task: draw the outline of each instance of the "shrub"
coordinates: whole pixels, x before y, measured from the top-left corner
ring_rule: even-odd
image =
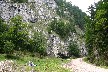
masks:
[[[58,34],[60,37],[60,38],[65,39],[69,34],[71,31],[71,27],[70,29],[71,26],[69,22],[66,22],[62,19],[59,20],[55,19],[54,18],[54,22],[53,20],[49,26],[48,31],[50,34],[51,32],[51,30]],[[50,30],[49,31],[49,29],[50,29]]]
[[[47,54],[46,53],[46,46],[47,46],[46,42],[47,42],[44,35],[43,36],[42,32],[35,32],[33,38],[33,40],[31,42],[32,47],[31,51],[34,52],[36,52],[40,54],[40,56]]]
[[[6,36],[7,34],[8,29],[8,25],[4,23],[6,22],[4,20],[0,18],[0,53],[3,53],[3,49],[4,43],[7,38]]]
[[[28,29],[27,31],[28,27],[27,23],[24,23],[22,17],[20,16],[17,16],[13,17],[10,21],[10,27],[8,32],[9,36],[9,39],[12,40],[15,46],[15,50],[25,50],[26,48],[27,42],[28,44],[28,38],[29,34],[28,31],[29,33]]]
[[[10,41],[6,41],[4,44],[4,48],[3,49],[6,54],[10,54],[13,53],[14,47],[15,47],[13,43]]]
[[[76,42],[72,42],[74,41],[70,42],[70,44],[68,48],[68,49],[70,56],[80,57],[80,50],[79,50],[77,45]]]

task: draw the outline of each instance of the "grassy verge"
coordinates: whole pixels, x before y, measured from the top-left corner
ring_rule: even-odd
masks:
[[[86,63],[93,64],[90,62],[89,61],[86,56],[84,59],[83,57],[83,61],[88,62]],[[98,67],[99,67],[103,68],[108,69],[108,66],[98,66],[94,64],[92,65],[94,65]]]
[[[23,65],[27,65],[25,64],[29,61],[31,61],[36,65],[38,66],[32,67],[33,69],[34,69],[38,72],[70,72],[70,71],[61,67],[62,63],[65,63],[69,61],[67,60],[66,60],[59,58],[45,57],[41,59],[37,57],[33,57],[25,55],[26,56],[20,57],[16,57],[12,56],[12,59],[10,56],[11,60],[15,61],[18,65],[19,66],[23,66],[25,67],[26,71],[28,71],[32,68],[31,67],[27,66],[25,66]],[[7,59],[6,55],[0,54],[0,61],[3,60]]]

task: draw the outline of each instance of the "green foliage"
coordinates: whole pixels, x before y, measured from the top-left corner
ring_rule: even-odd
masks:
[[[107,51],[108,53],[108,47],[107,49],[108,45],[108,32],[107,34],[108,30],[108,8],[107,10],[108,6],[108,1],[104,0],[102,0],[98,2],[95,6],[95,7],[92,6],[89,8],[91,16],[89,17],[88,18],[86,22],[87,22],[86,29],[86,42],[88,53],[88,59],[91,61],[89,62],[96,63],[98,65],[108,65],[108,55]]]
[[[96,20],[95,25],[95,36],[96,38],[95,43],[97,46],[96,47],[99,54],[99,63],[103,65],[108,65],[108,61],[107,63],[108,57],[108,52],[107,54],[108,50],[107,48],[108,46],[108,8],[107,10],[108,6],[108,1],[104,0],[102,1],[101,1],[98,3],[95,17]]]
[[[26,49],[26,45],[28,41],[28,32],[27,28],[28,30],[27,26],[28,27],[26,23],[23,22],[21,17],[19,16],[17,16],[13,18],[10,20],[10,28],[8,32],[9,36],[9,40],[10,38],[15,45],[15,49],[17,50],[22,49],[20,50],[24,50],[25,47]]]
[[[12,18],[9,23],[10,24],[4,24],[7,23],[2,20],[0,20],[0,52],[4,52],[8,53],[14,50],[20,50],[18,49],[22,50],[26,50],[26,49],[28,42],[28,37],[27,24],[23,22],[21,17],[19,16],[15,16],[17,17]]]
[[[46,44],[47,46],[46,42],[47,42],[44,35],[43,36],[42,32],[31,32],[34,34],[31,39],[29,36],[29,31],[28,24],[23,22],[22,19],[22,17],[20,16],[16,16],[10,20],[9,23],[10,24],[4,24],[6,23],[2,20],[0,20],[0,25],[1,29],[0,30],[0,52],[4,52],[8,54],[12,53],[14,50],[21,51],[29,51],[35,53],[33,52],[37,52],[40,53],[40,57],[41,55],[45,55],[46,53]]]
[[[3,52],[3,48],[6,36],[6,34],[8,30],[8,25],[6,24],[5,23],[0,17],[0,52]]]
[[[52,21],[49,27],[51,27],[49,29],[53,31],[59,35],[61,37],[59,38],[65,39],[67,36],[68,38],[68,36],[72,29],[71,30],[71,26],[70,23],[65,21],[61,19],[60,20],[54,19],[54,21]]]
[[[4,41],[4,46],[3,50],[4,50],[6,54],[12,54],[15,46],[14,45],[11,41],[6,41],[5,43]]]
[[[72,22],[72,25],[74,20],[74,24],[77,25],[83,30],[84,30],[84,26],[86,22],[85,23],[85,18],[84,18],[86,15],[87,14],[81,11],[83,10],[79,9],[80,8],[76,6],[72,6],[72,3],[68,2],[65,1],[67,0],[55,0],[56,4],[57,2],[58,8],[56,10],[58,15],[62,18],[63,18],[70,21],[71,24]]]
[[[0,18],[0,34],[8,30],[8,28],[4,21]]]
[[[20,72],[20,71],[22,68],[23,66],[23,69],[27,72],[32,70],[32,69],[37,71],[38,72],[54,72],[52,71],[57,72],[70,72],[70,70],[66,69],[62,67],[61,68],[62,63],[66,63],[70,61],[70,60],[63,59],[59,58],[56,58],[52,57],[54,58],[48,57],[46,57],[41,59],[36,57],[32,57],[28,55],[26,55],[23,57],[20,56],[20,59],[18,56],[18,58],[14,56],[9,56],[10,57],[9,60],[11,57],[14,62],[15,60],[15,64],[16,64],[18,68],[14,70],[17,70],[14,72]],[[33,67],[29,66],[25,66],[25,64],[29,62],[30,61],[31,61],[36,65],[38,66],[31,66]],[[0,55],[0,61],[2,61],[6,59],[8,59],[7,56],[3,55]]]
[[[72,10],[70,10],[71,14],[73,14],[75,22],[75,24],[79,26],[79,29],[80,27],[83,31],[84,29],[84,25],[86,24],[85,20],[86,14],[84,12],[83,13],[81,9],[78,9],[80,8],[76,6],[72,6]]]
[[[17,3],[24,3],[29,1],[27,0],[11,0],[12,2]]]
[[[47,47],[46,41],[47,43],[45,36],[41,33],[43,32],[35,32],[33,38],[32,42],[31,40],[32,49],[29,51],[40,53],[40,55],[45,55],[46,53],[46,45]]]
[[[95,46],[95,42],[94,42],[96,38],[95,35],[95,12],[96,14],[95,10],[95,6],[91,5],[88,9],[89,9],[89,13],[92,15],[89,17],[90,16],[86,17],[86,23],[87,21],[86,27],[86,31],[85,35],[86,39],[86,47],[88,51],[88,57],[90,60],[90,62],[94,62],[93,61],[96,56],[92,53],[94,53],[94,51],[96,51],[94,44]]]
[[[80,57],[80,49],[79,51],[78,46],[76,42],[71,41],[69,45],[68,49],[70,56]]]

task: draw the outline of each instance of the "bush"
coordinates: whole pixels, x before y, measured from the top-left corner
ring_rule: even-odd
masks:
[[[45,42],[47,42],[44,35],[43,36],[42,32],[35,32],[33,38],[33,40],[31,40],[31,44],[30,42],[32,49],[29,50],[32,52],[36,52],[40,54],[40,56],[43,55],[47,54],[46,53],[46,49],[47,43]]]
[[[29,36],[28,38],[29,34],[28,27],[27,23],[24,23],[22,17],[20,16],[16,16],[11,19],[9,24],[10,26],[8,33],[8,36],[10,40],[12,40],[15,46],[15,50],[26,50],[26,49],[28,42]]]
[[[76,42],[74,42],[72,41],[69,46],[68,49],[70,56],[80,57],[80,50],[79,50],[77,45]]]
[[[6,38],[6,34],[8,30],[8,25],[4,23],[6,22],[4,20],[0,18],[0,53],[4,53],[3,52],[4,41],[5,41],[7,37]]]
[[[54,22],[53,20],[49,26],[48,31],[50,34],[51,32],[51,30],[58,34],[60,37],[60,38],[64,39],[68,36],[72,29],[71,30],[71,26],[69,22],[66,22],[62,19],[59,20],[55,19],[54,18]],[[50,29],[50,30],[49,31],[49,29]]]
[[[15,47],[13,43],[10,41],[6,41],[4,45],[4,48],[3,49],[6,54],[10,54],[13,53],[14,47]]]

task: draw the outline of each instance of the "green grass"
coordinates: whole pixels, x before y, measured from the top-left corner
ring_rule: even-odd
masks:
[[[62,63],[65,63],[69,61],[67,60],[66,60],[59,58],[45,57],[41,59],[37,57],[33,57],[26,55],[23,57],[19,57],[21,58],[17,57],[19,58],[12,56],[11,60],[15,61],[18,65],[19,67],[22,66],[26,67],[25,68],[27,72],[28,71],[33,68],[34,69],[38,72],[70,72],[70,71],[61,67]],[[32,67],[28,66],[24,66],[28,61],[34,61],[32,62],[38,66]],[[3,60],[7,59],[6,56],[7,55],[2,55],[4,54],[0,55],[0,61]]]
[[[87,62],[89,64],[93,64],[90,62],[89,61],[86,56],[84,59],[83,57],[83,61]],[[97,66],[95,63],[94,66],[95,64],[98,68],[99,67],[103,68],[108,69],[108,66]]]

